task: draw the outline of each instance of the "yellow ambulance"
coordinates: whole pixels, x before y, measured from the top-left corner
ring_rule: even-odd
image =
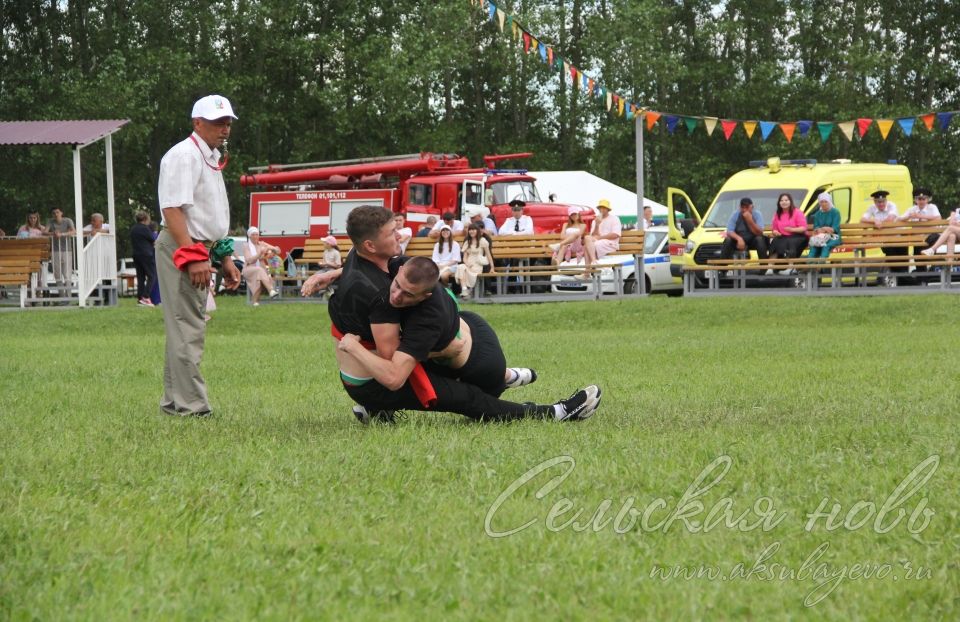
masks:
[[[890,192],[889,199],[901,214],[912,205],[912,185],[908,168],[894,163],[853,163],[848,160],[835,160],[828,163],[819,163],[815,160],[782,160],[774,157],[767,160],[750,162],[750,167],[731,176],[724,184],[708,209],[701,214],[685,192],[676,188],[668,188],[669,251],[671,260],[671,276],[681,278],[684,265],[705,264],[712,259],[719,259],[725,229],[730,216],[737,208],[742,197],[749,197],[762,213],[765,227],[769,228],[776,210],[778,196],[785,192],[790,194],[811,224],[819,193],[829,192],[841,216],[841,224],[857,223],[873,201],[870,194],[880,188]],[[835,248],[833,254],[850,253],[841,246]]]

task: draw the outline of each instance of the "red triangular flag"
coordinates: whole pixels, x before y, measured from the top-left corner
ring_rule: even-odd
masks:
[[[577,75],[577,70],[574,66],[570,65],[570,71],[571,79],[576,85]]]
[[[857,120],[858,134],[862,139],[872,124],[872,119],[866,118],[860,118]]]
[[[919,118],[922,120],[928,131],[932,131],[935,118],[935,113],[928,113],[930,114],[923,115]]]
[[[652,130],[652,128],[657,122],[662,114],[658,112],[648,111],[645,113],[646,119],[646,126],[648,131]]]
[[[726,141],[729,140],[731,136],[737,125],[737,121],[733,120],[721,120],[721,124]]]
[[[788,142],[788,143],[792,142],[792,137],[796,128],[796,123],[780,123],[780,127]]]
[[[529,33],[525,32],[523,32],[524,51],[529,52],[530,45],[531,41],[531,37]]]

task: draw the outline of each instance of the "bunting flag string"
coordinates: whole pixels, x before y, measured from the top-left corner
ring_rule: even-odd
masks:
[[[572,85],[587,96],[600,100],[609,114],[630,119],[641,116],[646,120],[646,130],[651,131],[662,121],[669,135],[673,135],[681,120],[687,129],[687,135],[694,135],[701,120],[708,138],[712,136],[719,122],[725,140],[730,140],[737,126],[742,125],[748,139],[752,139],[759,124],[761,141],[767,141],[778,126],[787,142],[791,143],[797,133],[805,139],[815,125],[822,144],[827,142],[834,128],[838,128],[848,141],[854,140],[854,130],[862,142],[875,122],[882,140],[886,141],[895,123],[906,136],[911,136],[918,118],[929,132],[933,132],[935,121],[941,132],[947,132],[954,116],[960,111],[931,112],[892,119],[876,119],[863,117],[842,122],[805,120],[787,121],[766,121],[723,119],[714,116],[684,115],[653,110],[630,101],[618,93],[607,88],[600,80],[585,73],[559,54],[553,47],[534,35],[514,17],[489,0],[470,0],[471,4],[483,10],[489,22],[496,22],[500,33],[507,33],[512,41],[522,42],[524,53],[536,52],[542,62],[552,69],[561,71],[562,80],[568,77]]]

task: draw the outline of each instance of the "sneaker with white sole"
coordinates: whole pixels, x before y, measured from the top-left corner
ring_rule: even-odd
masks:
[[[774,270],[771,268],[769,269],[767,269],[765,273],[766,276],[771,276],[774,274]]]
[[[273,299],[277,298],[279,296],[279,292],[277,290],[273,289],[269,291],[269,296],[272,300]]]
[[[526,368],[508,368],[508,371],[513,372],[515,377],[512,381],[505,383],[506,388],[514,388],[526,385],[531,384],[537,380],[537,375],[534,369]]]
[[[559,402],[554,405],[555,415],[556,421],[573,421],[584,420],[592,416],[599,406],[601,399],[601,389],[596,385],[591,385],[576,392],[568,398]]]
[[[372,422],[386,423],[389,424],[395,423],[395,419],[396,411],[388,410],[368,410],[363,406],[355,404],[352,408],[353,413],[361,424],[368,425]]]

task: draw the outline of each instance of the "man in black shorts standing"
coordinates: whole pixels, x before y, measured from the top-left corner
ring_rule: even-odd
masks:
[[[386,387],[367,374],[354,358],[338,347],[336,354],[344,387],[348,394],[368,411],[423,410],[454,412],[476,419],[489,420],[510,420],[530,417],[568,421],[584,419],[592,415],[600,401],[600,390],[595,384],[574,393],[570,398],[549,405],[521,404],[498,399],[474,385],[441,375],[417,365],[409,378],[395,390]],[[395,331],[395,312],[382,305],[374,305],[379,294],[391,285],[390,269],[396,273],[407,258],[396,257],[399,246],[392,212],[381,207],[362,205],[351,212],[347,220],[347,232],[354,245],[345,262],[341,274],[330,272],[312,277],[303,285],[302,294],[308,295],[339,275],[338,289],[327,306],[332,323],[331,331],[338,340],[344,335],[353,334],[368,349],[376,348],[377,339]]]

